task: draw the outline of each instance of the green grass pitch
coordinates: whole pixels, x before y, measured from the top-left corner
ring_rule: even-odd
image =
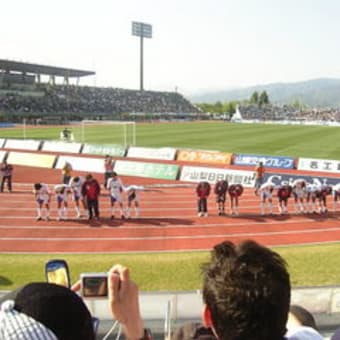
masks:
[[[211,150],[217,150],[226,152],[237,153],[257,154],[329,159],[340,159],[340,127],[257,124],[238,124],[219,122],[189,122],[185,123],[154,123],[136,124],[136,145],[146,147],[165,147],[188,148]],[[124,144],[123,126],[111,125],[92,126],[88,125],[85,130],[85,142],[94,143]],[[45,127],[37,126],[26,129],[25,135],[27,139],[59,139],[59,134],[63,127]],[[14,129],[0,129],[0,138],[24,138],[22,126]],[[76,141],[83,142],[81,126],[70,126]],[[127,144],[132,144],[131,125],[126,132],[126,138]]]

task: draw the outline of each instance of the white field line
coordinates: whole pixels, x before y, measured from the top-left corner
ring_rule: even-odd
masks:
[[[95,242],[102,241],[126,241],[143,240],[145,241],[162,240],[194,239],[229,238],[243,237],[266,236],[286,235],[303,234],[313,234],[329,232],[340,231],[340,227],[333,228],[328,228],[308,230],[303,229],[301,230],[288,231],[266,232],[253,233],[249,232],[243,233],[224,234],[202,235],[171,236],[163,237],[165,236],[157,236],[149,237],[145,236],[141,237],[107,237],[103,238],[87,237],[82,238],[78,237],[72,238],[58,237],[54,238],[48,237],[50,238],[31,237],[26,238],[6,237],[0,237],[0,241],[14,241],[12,240],[21,241],[52,241],[50,242],[59,241],[70,241],[70,240],[78,242],[89,241]]]
[[[76,251],[78,250],[72,251],[46,251],[42,252],[38,251],[0,251],[0,254],[17,254],[15,255],[22,254],[24,255],[29,254],[37,254],[35,255],[44,254],[57,254],[55,255],[62,254],[60,255],[69,254],[77,254],[86,255],[90,254],[94,255],[109,254],[142,254],[149,253],[147,254],[169,253],[188,252],[186,253],[197,252],[205,252],[210,251],[211,247],[206,248],[193,248],[195,249],[189,248],[176,249],[162,250],[134,250],[130,251],[126,250],[102,251]],[[292,247],[305,246],[307,243],[300,243],[288,244],[283,243],[281,244],[276,244],[271,246],[277,248],[284,247]],[[309,242],[308,245],[325,245],[338,244],[340,241],[322,241],[318,242]]]
[[[171,220],[173,217],[166,218],[166,217],[156,219],[144,217],[137,220],[139,222],[127,222],[130,220],[124,220],[116,219],[117,222],[121,221],[122,225],[113,226],[102,224],[103,225],[92,227],[96,230],[99,231],[103,229],[114,230],[117,228],[120,230],[129,229],[136,229],[140,230],[145,229],[157,229],[164,230],[164,228],[169,229],[175,229],[179,228],[184,229],[203,228],[228,227],[245,227],[249,228],[250,221],[237,222],[238,217],[226,221],[226,223],[196,224],[169,224],[165,225],[166,221],[162,225],[162,220]],[[67,225],[68,221],[60,222],[64,224],[53,226],[45,224],[21,226],[16,226],[0,225],[0,229],[18,230],[23,229],[31,229],[36,230],[40,229],[44,230],[46,229],[65,230],[70,231],[75,230],[93,230],[90,225],[84,225],[85,220],[81,220],[83,225],[79,226]],[[277,225],[281,226],[284,224],[295,224],[310,223],[311,219],[300,219],[302,220],[276,221],[263,221],[259,222],[251,221],[252,225],[260,226],[262,225],[269,226],[269,225],[273,226]],[[160,225],[146,224],[138,224],[144,219],[149,220],[151,219],[160,221]],[[126,223],[131,223],[131,225],[126,225]],[[42,221],[43,224],[48,222]]]

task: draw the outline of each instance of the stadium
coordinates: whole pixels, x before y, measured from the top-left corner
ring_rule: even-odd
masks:
[[[178,92],[149,91],[70,85],[71,80],[91,75],[95,72],[5,60],[0,60],[0,161],[14,166],[12,188],[2,187],[0,254],[0,288],[7,292],[30,282],[44,280],[44,265],[49,259],[60,258],[67,260],[73,282],[84,272],[105,272],[115,263],[122,263],[129,267],[141,290],[141,308],[145,322],[160,339],[168,335],[183,321],[196,321],[200,319],[201,300],[199,268],[214,245],[225,240],[236,242],[252,239],[274,249],[288,261],[293,288],[292,301],[302,305],[314,314],[321,331],[326,337],[337,327],[339,314],[338,259],[340,232],[340,205],[328,194],[326,211],[317,205],[300,213],[290,198],[287,215],[278,209],[275,194],[272,210],[261,213],[260,198],[254,194],[255,178],[254,168],[261,161],[266,166],[265,182],[271,182],[278,186],[301,179],[312,185],[335,187],[340,181],[338,127],[324,122],[335,122],[323,116],[322,123],[313,116],[286,114],[278,119],[267,112],[263,121],[251,108],[240,108],[236,122],[217,122]],[[75,218],[73,200],[69,199],[68,214],[59,220],[54,188],[60,182],[62,170],[66,162],[72,165],[72,175],[85,177],[89,173],[99,180],[102,190],[100,201],[100,221],[88,220],[86,216]],[[111,218],[110,194],[103,185],[104,173],[104,159],[107,154],[113,157],[113,168],[125,185],[141,187],[139,215],[128,219]],[[226,214],[219,217],[213,192],[208,199],[208,217],[197,216],[195,189],[198,183],[204,181],[213,186],[221,178],[230,184],[241,184],[244,188],[237,213],[233,214],[227,197]],[[48,220],[36,220],[36,203],[32,192],[34,183],[46,183],[52,192]],[[88,306],[101,320],[99,334],[104,334],[112,323],[106,304],[99,299],[89,301]],[[66,139],[62,133],[66,128],[71,133]],[[41,81],[43,75],[48,77],[48,84]],[[62,79],[63,85],[57,84],[56,78]]]

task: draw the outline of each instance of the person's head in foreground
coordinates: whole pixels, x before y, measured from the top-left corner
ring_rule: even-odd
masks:
[[[91,315],[81,298],[75,293],[69,289],[58,285],[42,282],[44,283],[32,283],[27,285],[20,289],[13,300],[7,300],[1,304],[0,319],[0,339],[13,340],[23,339],[28,340],[94,340],[95,338]]]
[[[202,265],[203,283],[203,300],[205,304],[203,318],[205,325],[212,328],[215,334],[220,339],[229,340],[282,340],[286,332],[286,324],[289,310],[291,289],[290,280],[285,261],[279,254],[253,241],[245,241],[237,245],[225,240],[212,249],[210,262]]]

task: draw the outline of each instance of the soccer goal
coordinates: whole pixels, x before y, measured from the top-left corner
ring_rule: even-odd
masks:
[[[131,145],[136,146],[136,123],[133,121],[115,121],[105,120],[101,121],[97,120],[83,120],[81,126],[81,139],[83,143],[96,140],[100,140],[100,137],[109,136],[111,143],[116,144],[120,144],[125,146]]]

